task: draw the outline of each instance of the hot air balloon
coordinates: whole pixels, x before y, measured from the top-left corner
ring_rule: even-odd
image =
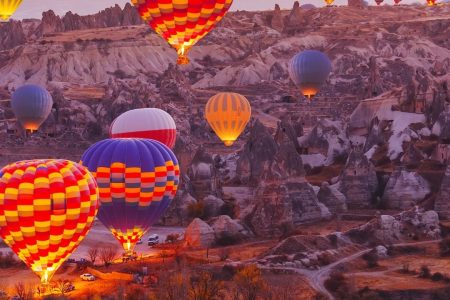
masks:
[[[0,172],[0,236],[4,241],[41,279],[41,283],[48,283],[52,276],[77,247],[89,231],[96,215],[99,203],[97,186],[94,178],[85,168],[78,164],[67,160],[30,160],[13,163],[3,168]]]
[[[334,0],[325,0],[325,2],[327,5],[328,6],[332,6],[332,5],[334,2]]]
[[[176,194],[179,181],[179,167],[177,159],[170,149],[160,142],[147,139],[128,139],[109,139],[101,141],[93,145],[83,154],[81,163],[89,169],[97,180],[101,205],[98,214],[98,218],[112,233],[121,244],[125,251],[132,251],[135,245],[164,212]]]
[[[19,6],[21,4],[22,0],[0,0],[0,20],[2,21],[6,21],[12,16]]]
[[[394,0],[394,3],[397,5],[402,1],[400,0]]]
[[[242,95],[235,93],[219,93],[209,99],[205,109],[205,117],[212,128],[219,138],[223,141],[226,146],[231,146],[237,139],[244,130],[251,117],[251,107],[249,101]]]
[[[436,1],[437,0],[427,0],[427,5],[430,6],[434,6]]]
[[[300,89],[304,96],[308,98],[309,102],[318,93],[321,87],[326,81],[331,71],[331,63],[328,57],[322,52],[315,50],[306,50],[293,57],[289,65],[289,73],[292,80]]]
[[[16,117],[25,129],[33,131],[38,129],[42,123],[46,120],[51,111],[53,104],[52,98],[48,91],[41,87],[36,85],[24,85],[17,89],[12,95],[11,106]]]
[[[385,0],[375,0],[375,2],[376,2],[378,6],[382,4],[381,3]]]
[[[178,53],[178,64],[188,64],[187,52],[201,39],[212,30],[217,23],[222,19],[229,9],[234,0],[196,0],[192,1],[182,0],[132,0],[132,2],[145,22],[169,43]]]
[[[141,109],[137,109],[128,111],[122,114],[113,121],[110,128],[110,138],[144,138],[156,140],[164,144],[170,148],[174,147],[176,139],[176,127],[175,122],[171,116],[166,112],[160,109],[154,108],[145,108]]]

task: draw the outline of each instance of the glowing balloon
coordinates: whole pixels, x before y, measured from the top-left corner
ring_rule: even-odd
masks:
[[[201,39],[212,30],[217,23],[222,19],[229,9],[234,0],[135,0],[131,0],[143,19],[145,21],[177,51],[179,57],[177,63],[184,64],[190,63],[186,53]]]
[[[0,172],[0,236],[9,247],[41,278],[41,282],[47,283],[61,265],[77,247],[89,231],[96,215],[99,203],[97,186],[95,180],[87,170],[79,164],[65,160],[32,160],[13,163],[3,168]]]
[[[25,129],[33,131],[38,129],[42,123],[46,120],[51,111],[53,104],[52,98],[48,91],[41,87],[36,85],[24,85],[17,89],[12,95],[11,106],[16,117]]]
[[[436,1],[437,0],[427,0],[427,5],[430,6],[434,6]]]
[[[0,0],[0,20],[5,21],[6,21],[12,16],[19,6],[21,4],[22,0]]]
[[[160,142],[147,139],[109,139],[101,141],[91,146],[83,155],[81,163],[92,172],[98,183],[101,204],[97,218],[110,230],[126,251],[132,251],[135,245],[164,212],[176,194],[179,181],[179,167],[177,159],[170,149]]]
[[[251,117],[251,107],[249,101],[242,95],[235,93],[220,93],[210,98],[206,106],[205,113],[205,117],[212,128],[219,138],[223,141],[226,146],[231,146],[237,139],[244,130]]]
[[[326,6],[331,6],[334,2],[334,0],[325,0],[325,3],[328,5]]]
[[[314,96],[318,93],[321,87],[326,81],[331,71],[331,63],[328,57],[322,52],[315,50],[306,50],[293,57],[289,65],[289,73],[292,80],[300,89],[305,97],[306,97],[311,101]]]
[[[145,108],[141,109],[138,109],[127,111],[115,119],[111,125],[110,130],[110,138],[144,138],[156,140],[164,144],[170,148],[174,147],[176,139],[176,127],[175,122],[171,116],[166,112],[160,109],[154,108]]]

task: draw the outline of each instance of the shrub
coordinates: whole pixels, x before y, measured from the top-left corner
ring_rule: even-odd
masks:
[[[204,214],[204,204],[201,202],[195,202],[197,203],[193,203],[189,204],[187,208],[188,212],[188,216],[191,218],[202,218]]]
[[[231,234],[227,232],[223,232],[216,240],[216,244],[219,246],[226,246],[238,244],[241,240],[241,239],[239,236]]]
[[[371,250],[371,251],[363,255],[362,258],[367,262],[367,266],[370,268],[374,268],[378,266],[378,256],[375,250]]]
[[[172,233],[168,235],[167,234],[166,241],[168,243],[173,243],[177,242],[180,238],[180,234],[176,233]]]
[[[343,274],[344,273],[336,272],[335,272],[330,275],[330,276],[325,282],[325,286],[329,291],[333,292],[337,292],[341,287],[345,285],[345,278]]]
[[[219,251],[219,256],[221,261],[224,261],[229,258],[230,254],[230,249],[228,248],[220,248]]]
[[[262,276],[261,271],[256,265],[249,265],[238,271],[234,277],[234,281],[236,285],[237,291],[236,289],[236,294],[240,295],[243,299],[250,300],[256,300],[259,295],[266,290],[267,285],[265,281]]]
[[[444,257],[450,256],[450,239],[446,239],[444,240],[443,240],[439,243],[440,255]]]
[[[420,278],[430,278],[431,274],[429,267],[424,265],[424,266],[421,267],[419,275]]]
[[[439,281],[444,280],[444,276],[439,272],[434,273],[431,277],[431,280],[435,281]]]

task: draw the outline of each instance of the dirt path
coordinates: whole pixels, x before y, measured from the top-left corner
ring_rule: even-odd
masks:
[[[336,298],[325,288],[325,282],[329,277],[333,270],[338,266],[342,264],[347,263],[354,260],[371,251],[373,248],[369,248],[357,252],[349,256],[342,258],[337,261],[333,263],[323,267],[317,270],[311,270],[299,268],[284,267],[270,268],[264,268],[271,270],[288,270],[304,276],[308,281],[311,286],[319,293],[325,296],[330,300],[334,300]],[[402,243],[391,245],[395,247],[410,246],[416,246],[423,245],[440,242],[442,240],[434,240],[430,241],[426,241],[410,243]],[[382,272],[384,276],[385,271]]]

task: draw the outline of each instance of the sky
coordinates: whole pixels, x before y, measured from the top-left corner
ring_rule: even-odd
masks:
[[[43,11],[46,11],[50,9],[54,10],[57,15],[62,15],[69,11],[75,12],[82,15],[94,13],[111,6],[117,3],[122,6],[130,0],[23,0],[22,4],[19,8],[14,16],[15,19],[32,18],[40,18]],[[293,4],[296,0],[234,0],[232,10],[262,10],[273,9],[276,2],[283,8],[292,8]],[[301,4],[311,3],[317,6],[322,6],[325,1],[319,0],[302,0]],[[336,0],[334,4],[343,5],[347,4],[347,0]],[[408,3],[415,2],[418,0],[403,0],[402,3]],[[388,3],[393,3],[393,0],[384,0]],[[374,0],[369,0],[369,2],[374,3]]]

